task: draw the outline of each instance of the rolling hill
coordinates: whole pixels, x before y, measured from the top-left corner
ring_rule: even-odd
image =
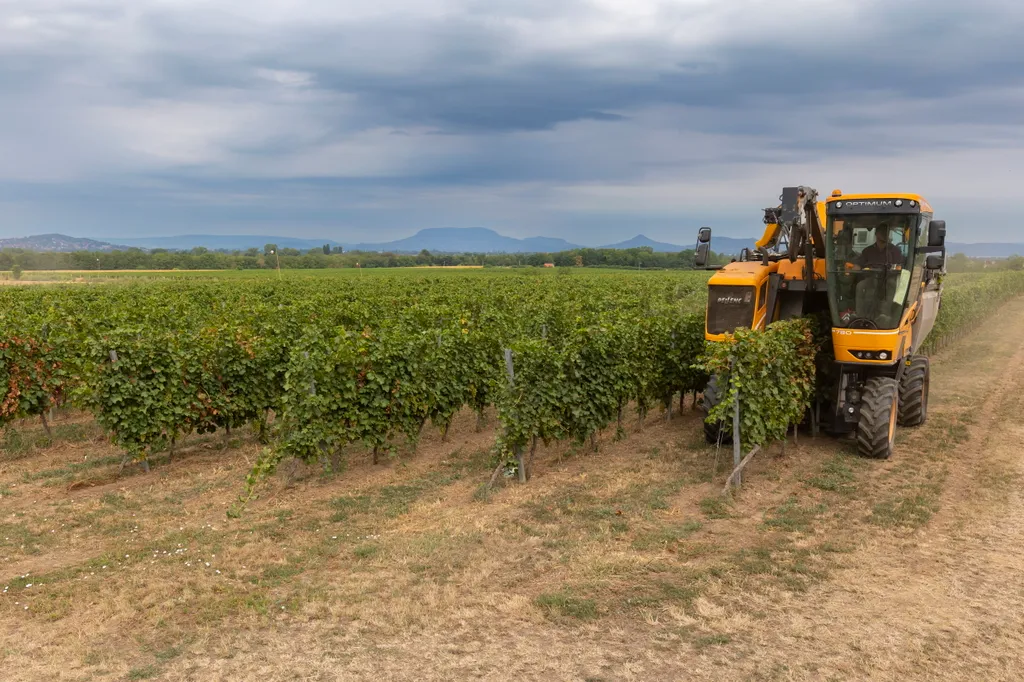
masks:
[[[417,253],[424,249],[434,253],[551,253],[584,247],[560,238],[541,237],[519,238],[509,237],[487,228],[429,228],[421,230],[409,237],[393,241],[372,243],[339,242],[331,239],[314,239],[260,235],[193,235],[118,238],[108,241],[57,234],[47,234],[16,238],[0,239],[0,249],[21,249],[45,252],[97,251],[106,252],[131,248],[181,250],[186,251],[196,247],[227,251],[244,250],[252,248],[262,249],[270,242],[281,248],[292,248],[304,251],[321,248],[325,243],[333,247],[341,246],[347,251]],[[1024,243],[951,243],[947,247],[947,254],[962,253],[973,258],[1000,258],[1015,254],[1024,256]],[[613,249],[650,248],[657,252],[676,252],[694,248],[694,243],[678,244],[657,241],[640,234],[630,239],[601,247]],[[744,247],[752,247],[755,239],[712,236],[712,251],[734,256]]]
[[[321,247],[326,243],[336,247],[340,243],[330,240],[308,239],[278,236],[254,235],[194,235],[159,237],[121,238],[117,240],[128,245],[147,249],[190,250],[196,247],[204,247],[211,250],[223,250],[230,251],[256,248],[262,250],[267,243],[274,243],[280,248],[292,248],[304,251]]]
[[[116,245],[106,242],[85,238],[74,237],[58,234],[45,234],[26,237],[0,239],[0,249],[21,249],[40,252],[109,251],[127,249],[126,245]]]
[[[543,237],[518,238],[508,237],[486,228],[429,228],[421,230],[410,237],[390,242],[374,243],[342,244],[347,251],[388,251],[398,253],[417,253],[425,249],[431,252],[446,253],[505,253],[554,252],[567,250],[579,247],[563,239]]]
[[[1002,258],[1013,255],[1019,255],[1024,256],[1024,243],[947,243],[947,255],[961,253],[969,257],[980,258]]]

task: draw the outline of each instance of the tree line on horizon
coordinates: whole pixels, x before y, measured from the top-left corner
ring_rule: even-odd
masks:
[[[47,252],[18,249],[0,249],[0,271],[12,271],[16,277],[23,271],[46,270],[235,270],[282,269],[380,268],[436,266],[520,267],[590,267],[687,270],[694,268],[694,249],[687,249],[677,252],[656,252],[650,246],[625,249],[597,248],[580,248],[551,253],[432,253],[424,249],[417,254],[389,252],[345,251],[329,245],[304,251],[267,244],[262,250],[258,248],[228,251],[197,247],[187,251],[160,249],[144,250],[135,248],[105,252],[84,251],[62,252]],[[948,257],[947,266],[948,272],[968,272],[995,269],[1024,270],[1024,257],[1015,255],[1002,259],[971,258],[959,253]],[[732,256],[712,253],[709,264],[726,264]]]
[[[217,270],[368,268],[383,268],[429,266],[537,267],[599,267],[653,269],[694,269],[694,249],[686,249],[679,252],[656,252],[650,247],[623,249],[581,248],[552,253],[432,253],[424,249],[417,254],[389,252],[344,252],[338,247],[328,246],[302,251],[292,248],[278,248],[276,244],[267,244],[263,249],[251,248],[245,250],[215,251],[200,246],[188,251],[161,249],[144,250],[135,248],[105,252],[84,251],[62,252],[46,252],[17,249],[0,249],[0,271],[23,270]],[[713,254],[712,263],[728,263],[729,256]]]

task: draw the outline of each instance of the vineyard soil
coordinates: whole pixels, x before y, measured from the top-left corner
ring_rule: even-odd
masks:
[[[226,516],[259,449],[247,429],[225,442],[219,433],[188,438],[171,462],[158,454],[148,475],[132,467],[117,475],[120,456],[87,417],[63,413],[53,424],[52,445],[36,421],[16,423],[0,436],[0,665],[5,680],[389,679],[394,680],[513,679],[629,680],[692,679],[1019,679],[1024,673],[1024,590],[1019,586],[1024,529],[1020,444],[1024,438],[1024,299],[1003,306],[998,325],[966,337],[934,357],[929,421],[919,429],[900,431],[891,461],[858,459],[852,445],[806,436],[754,458],[738,498],[728,503],[719,495],[732,454],[704,447],[699,418],[688,405],[669,422],[654,409],[639,432],[631,415],[624,439],[602,432],[596,452],[562,443],[538,450],[533,478],[524,486],[510,482],[485,495],[493,430],[475,431],[475,414],[460,412],[446,443],[428,426],[419,448],[373,466],[368,451],[353,449],[340,475],[285,463],[238,520]]]

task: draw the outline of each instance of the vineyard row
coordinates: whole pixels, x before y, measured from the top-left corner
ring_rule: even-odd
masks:
[[[703,351],[704,275],[699,273],[577,274],[569,275],[375,279],[342,283],[311,279],[282,282],[129,283],[121,285],[8,289],[0,293],[0,423],[41,414],[55,405],[69,405],[89,410],[128,456],[141,460],[187,435],[254,424],[274,446],[255,474],[269,473],[284,456],[313,460],[356,442],[383,453],[401,436],[415,442],[427,421],[446,431],[454,415],[466,406],[481,413],[493,405],[502,423],[498,443],[503,457],[539,441],[572,440],[580,443],[621,420],[628,404],[642,413],[682,391],[701,391],[708,376],[694,366]],[[948,283],[930,349],[974,326],[1008,298],[1024,293],[1024,273],[958,277]],[[791,346],[809,335],[791,330]]]

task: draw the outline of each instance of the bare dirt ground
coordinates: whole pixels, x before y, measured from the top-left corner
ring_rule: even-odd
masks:
[[[474,415],[461,415],[447,444],[434,433],[376,467],[362,450],[350,452],[341,473],[285,466],[238,520],[225,516],[259,448],[248,435],[194,437],[172,462],[160,457],[149,475],[129,468],[117,476],[120,458],[88,419],[72,414],[57,419],[51,444],[37,424],[22,424],[0,436],[0,668],[3,680],[347,680],[351,679],[770,680],[879,679],[1007,680],[1024,678],[1024,499],[1020,492],[1024,438],[1024,300],[1007,305],[994,323],[933,359],[930,418],[925,426],[901,431],[891,461],[862,460],[847,443],[803,436],[754,459],[741,492],[729,501],[720,492],[732,454],[703,446],[698,417],[687,408],[668,422],[656,414],[622,440],[603,434],[597,452],[565,445],[539,451],[534,478],[484,494],[493,431],[474,432]]]

